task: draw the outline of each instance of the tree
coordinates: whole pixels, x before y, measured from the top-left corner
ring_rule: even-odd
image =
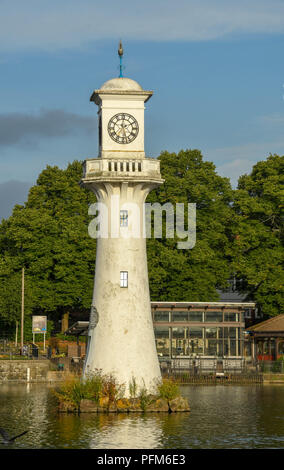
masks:
[[[284,156],[270,155],[265,161],[261,161],[254,165],[251,174],[240,177],[237,189],[234,194],[234,209],[237,216],[234,228],[235,234],[232,245],[232,261],[236,274],[242,281],[242,289],[248,293],[249,297],[256,301],[265,315],[272,316],[283,313],[284,305],[284,280],[283,261],[284,257],[283,240],[284,177]]]
[[[226,287],[231,274],[230,258],[230,233],[229,229],[234,213],[231,206],[233,194],[228,178],[221,177],[216,172],[214,164],[203,160],[201,152],[197,150],[181,150],[178,154],[163,152],[159,156],[162,176],[165,180],[164,184],[149,194],[147,202],[163,204],[169,202],[175,206],[176,203],[196,203],[197,225],[196,244],[193,249],[182,250],[177,248],[177,238],[148,239],[147,244],[148,264],[151,296],[151,300],[202,301],[215,301],[219,298],[216,288]]]
[[[165,220],[162,237],[147,239],[147,253],[151,299],[165,301],[215,301],[219,299],[216,288],[225,288],[233,274],[243,281],[243,290],[260,305],[264,314],[275,315],[283,311],[283,200],[283,158],[272,154],[266,161],[257,163],[250,174],[241,177],[237,191],[232,190],[229,179],[218,175],[213,163],[204,161],[200,150],[181,150],[178,154],[163,152],[159,157],[164,184],[150,193],[146,202],[170,203],[175,207],[176,203],[195,203],[197,214],[196,245],[191,249],[177,249],[178,237],[167,238],[165,234]],[[25,266],[25,318],[29,321],[31,314],[47,314],[49,320],[57,321],[65,313],[89,310],[92,299],[96,242],[88,233],[89,218],[88,206],[96,200],[92,192],[79,186],[82,173],[82,162],[74,161],[65,170],[48,166],[39,176],[36,184],[30,190],[25,206],[15,206],[12,216],[0,224],[0,320],[10,326],[20,320],[21,300],[21,269]]]
[[[40,175],[35,186],[31,188],[26,204],[22,206],[15,206],[12,216],[7,220],[2,222],[0,229],[0,280],[1,284],[0,297],[1,316],[7,318],[18,317],[18,311],[15,305],[19,305],[17,295],[13,298],[8,293],[15,288],[15,292],[19,292],[19,287],[16,283],[21,269],[25,267],[28,291],[26,295],[30,309],[34,314],[48,314],[50,319],[56,320],[64,313],[91,307],[91,303],[95,262],[95,240],[91,239],[88,233],[88,205],[96,201],[94,195],[90,192],[80,187],[78,183],[82,175],[82,163],[75,161],[64,170],[48,166]]]

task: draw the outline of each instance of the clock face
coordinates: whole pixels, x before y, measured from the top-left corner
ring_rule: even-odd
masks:
[[[111,118],[108,124],[108,132],[111,138],[116,142],[120,144],[126,144],[130,143],[135,140],[138,134],[139,130],[138,123],[134,117],[129,114],[125,113],[119,113]]]

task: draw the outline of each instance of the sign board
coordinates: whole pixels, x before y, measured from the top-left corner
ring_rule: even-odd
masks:
[[[35,333],[46,333],[47,329],[47,317],[45,316],[33,316],[32,319],[32,332]]]

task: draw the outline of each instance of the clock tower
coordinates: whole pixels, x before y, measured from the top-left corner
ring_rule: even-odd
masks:
[[[144,104],[152,95],[152,91],[146,91],[135,81],[128,78],[121,77],[112,79],[103,84],[99,90],[95,90],[90,99],[93,102],[98,105],[99,135],[99,156],[103,158],[121,158],[119,157],[133,159],[145,158],[144,145]]]
[[[135,81],[129,78],[122,77],[120,72],[120,77],[109,80],[92,93],[90,100],[98,106],[99,136],[99,148],[98,157],[89,159],[84,162],[81,184],[95,193],[98,203],[104,208],[101,212],[104,233],[97,237],[96,265],[94,287],[89,327],[89,336],[84,371],[84,376],[100,368],[104,374],[113,374],[121,384],[125,384],[125,396],[129,395],[129,385],[135,377],[137,385],[153,391],[157,381],[161,379],[160,369],[156,350],[151,313],[146,250],[146,239],[144,233],[144,203],[149,191],[163,183],[160,173],[160,161],[146,157],[144,149],[144,116],[145,104],[154,92],[145,90]],[[119,50],[120,59],[122,56],[122,46]]]

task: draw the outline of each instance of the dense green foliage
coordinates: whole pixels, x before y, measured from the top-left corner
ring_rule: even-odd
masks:
[[[177,238],[149,239],[147,248],[151,296],[151,300],[202,301],[218,301],[217,287],[225,287],[231,274],[228,255],[230,254],[230,240],[228,236],[228,228],[234,215],[230,204],[232,200],[233,194],[228,178],[223,178],[217,174],[213,163],[203,161],[200,151],[196,150],[181,151],[177,154],[164,152],[159,156],[162,176],[165,180],[164,184],[148,196],[147,202],[164,204],[168,202],[173,204],[190,202],[196,204],[197,227],[196,244],[193,249],[177,249]]]
[[[130,398],[124,398],[126,389],[124,384],[119,383],[113,375],[109,374],[104,375],[101,370],[96,370],[82,381],[80,377],[71,377],[62,383],[52,391],[61,406],[61,410],[68,411],[78,411],[82,400],[90,400],[100,407],[100,411],[107,411],[111,405],[115,406],[111,410],[117,410],[116,407],[121,411],[127,411],[132,408],[132,411],[147,410],[148,405],[153,404],[158,400],[162,398],[168,402],[176,398],[181,396],[180,390],[178,384],[171,379],[165,379],[158,381],[154,390],[155,394],[149,392],[145,386],[138,387],[135,377],[132,378],[132,387],[135,383],[135,393],[133,393],[133,387]]]
[[[96,200],[92,193],[80,187],[78,183],[82,175],[82,164],[76,160],[64,170],[54,167],[47,167],[40,175],[35,186],[30,189],[27,203],[23,206],[15,206],[12,216],[8,220],[4,220],[0,227],[0,317],[9,323],[13,323],[20,318],[21,302],[21,269],[25,266],[25,315],[38,314],[47,314],[49,319],[56,320],[65,312],[89,308],[92,291],[95,266],[95,240],[88,236],[88,224],[90,219],[88,215],[88,206]]]
[[[110,374],[102,374],[101,370],[96,370],[82,381],[80,377],[74,377],[64,382],[57,389],[53,389],[54,395],[58,398],[59,402],[68,403],[71,405],[78,407],[80,404],[81,400],[86,399],[91,400],[98,404],[102,398],[107,398],[107,403],[113,403],[123,397],[125,392],[125,388],[124,384],[119,384],[116,378]]]
[[[166,379],[164,378],[162,382],[163,383],[158,384],[157,388],[158,388],[159,397],[160,397],[167,400],[168,401],[172,400],[177,397],[180,396],[180,390],[178,384],[176,383],[171,379]]]
[[[159,158],[164,184],[150,193],[146,202],[173,203],[195,203],[197,212],[197,230],[196,245],[191,249],[182,250],[177,247],[178,238],[147,239],[147,247],[151,300],[200,301],[218,301],[217,288],[225,288],[228,280],[234,273],[243,283],[243,290],[249,293],[249,297],[257,301],[264,313],[270,316],[283,312],[283,193],[284,157],[272,155],[254,166],[250,175],[240,177],[238,189],[233,192],[228,178],[219,176],[213,163],[204,161],[199,150],[188,150],[177,153],[162,152]],[[30,190],[25,206],[16,205],[10,219],[2,221],[0,228],[0,328],[4,323],[12,328],[20,318],[21,306],[21,269],[25,266],[25,309],[26,321],[30,322],[31,314],[47,314],[49,320],[56,321],[65,312],[81,311],[90,308],[93,286],[96,241],[88,235],[88,225],[91,219],[88,215],[88,206],[96,200],[92,192],[78,186],[82,173],[82,162],[75,161],[64,170],[49,166],[40,174],[36,184]]]
[[[283,263],[284,259],[283,236],[284,178],[284,158],[277,155],[270,155],[267,160],[258,162],[253,168],[251,174],[242,176],[239,180],[238,188],[234,194],[234,210],[237,217],[234,224],[236,236],[232,245],[232,263],[237,276],[243,280],[242,289],[261,306],[263,313],[269,316],[277,315],[284,312],[284,276]]]

